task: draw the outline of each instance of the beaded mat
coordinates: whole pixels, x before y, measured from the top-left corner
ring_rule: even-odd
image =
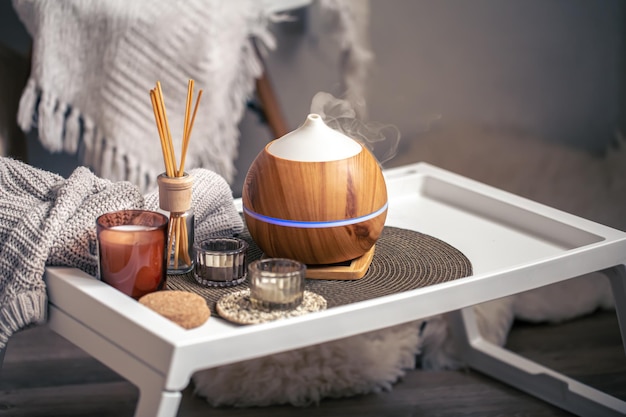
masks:
[[[216,310],[220,316],[232,322],[239,324],[257,324],[282,318],[295,317],[317,311],[326,309],[326,300],[317,294],[304,290],[302,303],[297,307],[293,309],[284,311],[279,310],[273,311],[263,311],[256,309],[251,305],[250,298],[250,289],[246,289],[236,292],[227,294],[218,300]]]
[[[326,299],[328,308],[415,289],[472,275],[472,267],[470,261],[458,250],[445,242],[431,236],[414,231],[386,226],[376,244],[376,250],[371,265],[364,277],[357,280],[307,280],[306,289]],[[217,314],[216,303],[222,296],[240,291],[248,288],[247,282],[231,287],[204,287],[196,282],[192,272],[184,275],[172,275],[168,277],[167,285],[168,289],[194,292],[204,297],[207,301],[212,314]],[[264,255],[246,230],[238,236],[249,243],[247,254],[248,263]]]

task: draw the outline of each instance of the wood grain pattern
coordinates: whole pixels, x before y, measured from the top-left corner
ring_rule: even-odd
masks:
[[[334,280],[355,280],[363,278],[367,272],[369,267],[372,262],[374,256],[376,245],[374,245],[361,256],[350,261],[348,265],[331,265],[311,266],[307,267],[306,278],[311,279]]]
[[[169,212],[180,213],[188,211],[191,207],[193,181],[193,177],[187,174],[180,177],[168,177],[166,174],[162,174],[157,177],[157,181],[159,189],[159,207],[164,210]]]
[[[322,222],[352,219],[371,214],[384,207],[387,201],[387,193],[385,181],[377,161],[369,151],[363,148],[361,152],[353,157],[337,161],[321,162],[301,162],[278,158],[269,153],[266,147],[258,156],[250,167],[243,187],[242,200],[245,208],[261,215],[286,220],[312,222]],[[341,262],[357,258],[369,250],[380,236],[386,217],[386,210],[374,218],[350,225],[320,228],[302,228],[270,224],[245,214],[246,222],[251,235],[260,248],[269,256],[296,259],[307,264],[328,264]]]

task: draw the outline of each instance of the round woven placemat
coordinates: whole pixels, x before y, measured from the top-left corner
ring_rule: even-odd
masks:
[[[377,242],[373,260],[365,276],[357,280],[327,280],[311,279],[307,280],[306,289],[320,295],[326,299],[328,308],[406,291],[453,280],[471,275],[472,269],[471,262],[458,250],[440,239],[414,231],[386,226]],[[197,283],[192,272],[185,275],[173,275],[168,277],[167,288],[174,290],[191,291],[204,297],[207,301],[212,313],[217,314],[215,305],[222,296],[248,288],[247,281],[239,285],[231,287],[205,287]],[[262,252],[246,231],[238,236],[249,243],[247,258],[248,263],[262,257]]]

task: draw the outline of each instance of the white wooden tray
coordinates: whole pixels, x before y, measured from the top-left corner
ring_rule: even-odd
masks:
[[[626,256],[626,233],[598,224],[496,189],[426,164],[415,164],[385,171],[390,202],[387,225],[416,230],[444,240],[464,253],[473,264],[474,275],[444,283],[317,312],[304,316],[263,324],[241,327],[213,317],[202,327],[185,330],[96,279],[73,268],[48,268],[46,274],[50,303],[50,324],[53,329],[100,360],[138,386],[142,393],[136,415],[175,416],[181,393],[194,371],[324,342],[468,307],[482,302],[539,287],[587,273],[623,264]],[[622,285],[621,301],[626,302]]]

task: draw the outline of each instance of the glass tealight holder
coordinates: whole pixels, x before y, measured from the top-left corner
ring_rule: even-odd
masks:
[[[248,273],[250,289],[250,301],[253,308],[264,311],[285,310],[291,310],[296,308],[302,303],[306,279],[306,265],[294,260],[282,258],[269,258],[255,261],[251,263],[248,268]]]
[[[197,282],[205,286],[213,286],[224,287],[237,285],[245,281],[247,268],[246,261],[246,251],[248,247],[248,243],[241,239],[232,237],[216,237],[197,242],[194,246],[195,257],[194,270],[194,276]]]

